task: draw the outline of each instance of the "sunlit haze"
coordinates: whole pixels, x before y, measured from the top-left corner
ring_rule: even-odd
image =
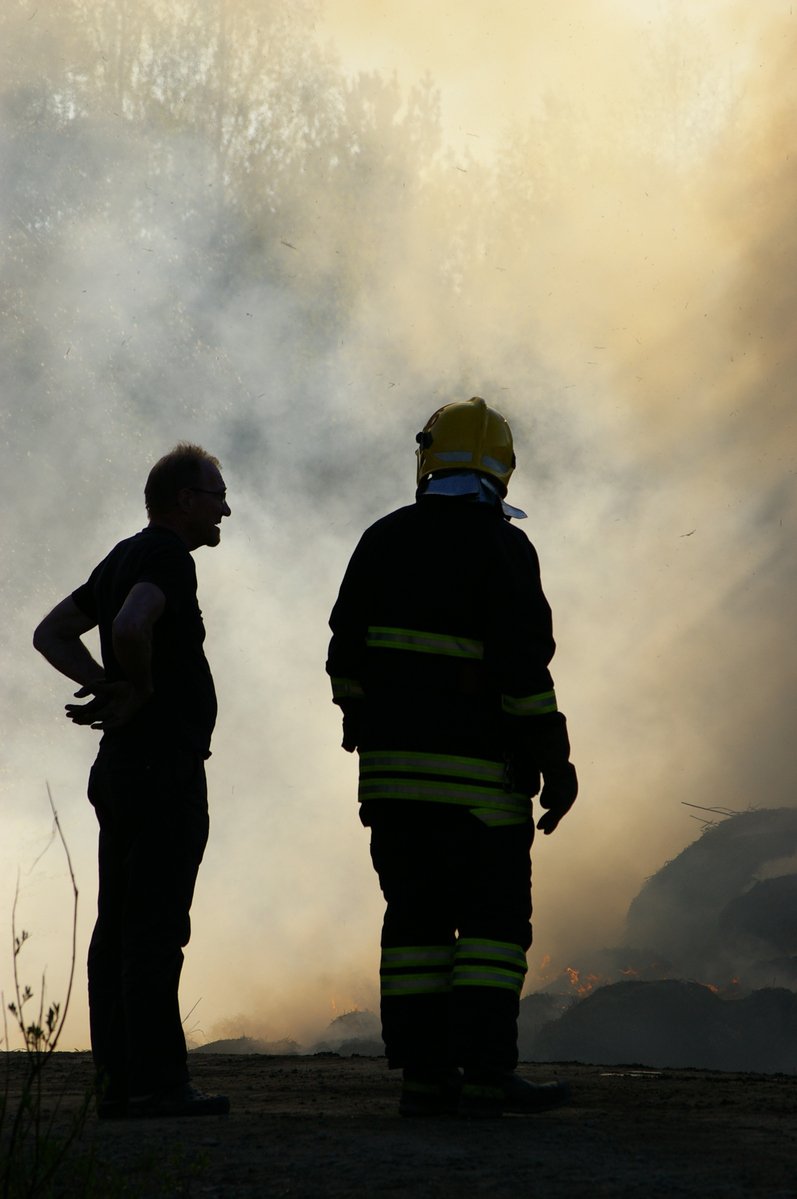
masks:
[[[5,623],[0,868],[0,986],[11,992],[11,910],[19,877],[16,924],[32,934],[19,960],[23,980],[58,999],[67,976],[71,892],[62,853],[51,841],[50,784],[80,885],[78,972],[63,1048],[88,1046],[84,962],[94,914],[96,826],[84,791],[98,736],[62,717],[73,690],[30,647],[36,621],[84,580],[111,545],[144,525],[143,486],[150,465],[179,439],[198,441],[220,457],[232,511],[218,548],[196,551],[199,593],[221,708],[209,767],[211,835],[197,890],[180,996],[193,1041],[245,1034],[311,1044],[337,1013],[378,1006],[378,938],[382,904],[356,808],[356,761],[344,752],[324,670],[328,615],[349,555],[365,525],[414,497],[414,434],[440,403],[481,394],[511,420],[519,462],[508,499],[529,512],[523,527],[538,549],[558,646],[552,668],[582,787],[573,813],[534,849],[535,933],[528,990],[619,940],[627,908],[646,879],[700,834],[699,808],[794,805],[796,424],[794,420],[797,160],[793,154],[797,17],[788,1],[513,0],[425,3],[420,0],[238,0],[62,0],[58,5],[6,0],[0,19],[3,532]]]

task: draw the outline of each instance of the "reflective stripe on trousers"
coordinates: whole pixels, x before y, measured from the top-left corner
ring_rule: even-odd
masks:
[[[522,947],[511,943],[465,937],[458,939],[453,946],[392,946],[381,949],[380,986],[382,996],[403,997],[444,993],[460,987],[483,987],[505,989],[520,995],[527,970],[526,955]]]

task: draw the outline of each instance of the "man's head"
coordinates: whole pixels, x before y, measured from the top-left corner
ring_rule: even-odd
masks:
[[[226,490],[218,459],[197,445],[182,442],[157,462],[150,472],[145,487],[145,501],[150,523],[171,528],[181,536],[191,550],[203,545],[216,546],[220,540],[220,523],[222,518],[231,514],[226,499]]]
[[[473,471],[491,477],[499,486],[501,495],[505,495],[515,464],[512,435],[508,422],[501,414],[487,405],[483,399],[475,397],[467,401],[450,403],[435,412],[417,436],[417,480],[419,484],[429,476],[459,470]]]

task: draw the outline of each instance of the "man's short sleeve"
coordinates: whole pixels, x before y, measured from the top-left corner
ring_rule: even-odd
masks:
[[[95,570],[87,581],[71,594],[71,599],[84,614],[96,622],[98,621],[98,614],[95,596],[94,583]]]

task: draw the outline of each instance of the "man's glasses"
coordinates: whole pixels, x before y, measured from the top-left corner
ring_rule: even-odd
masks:
[[[211,495],[221,500],[222,502],[226,502],[226,489],[207,489],[199,487],[192,487],[187,488],[190,490],[201,493]]]

